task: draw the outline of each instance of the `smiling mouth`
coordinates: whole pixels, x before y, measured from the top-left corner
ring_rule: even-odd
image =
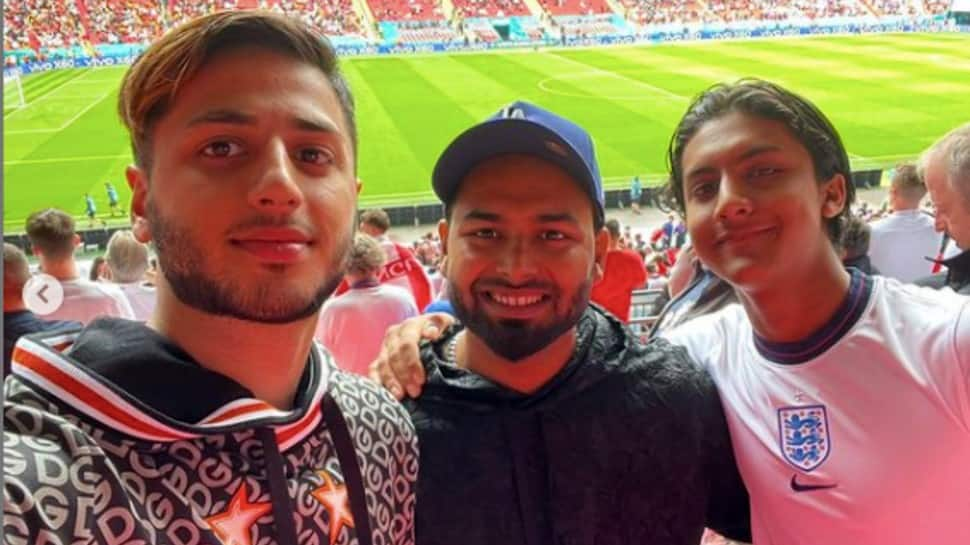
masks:
[[[504,306],[515,308],[523,308],[537,305],[548,299],[547,295],[510,296],[497,294],[493,292],[485,291],[484,294],[487,299]]]
[[[772,233],[776,230],[772,227],[768,227],[760,229],[748,230],[741,232],[730,233],[724,236],[717,241],[717,244],[721,245],[743,243]]]

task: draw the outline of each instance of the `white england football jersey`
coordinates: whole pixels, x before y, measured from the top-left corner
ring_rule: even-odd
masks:
[[[757,338],[740,304],[690,321],[666,335],[708,367],[719,387],[738,463],[751,496],[753,541],[759,545],[965,545],[970,543],[970,440],[970,299],[947,292],[904,285],[894,280],[854,274],[848,297],[829,325],[802,343],[772,344]]]

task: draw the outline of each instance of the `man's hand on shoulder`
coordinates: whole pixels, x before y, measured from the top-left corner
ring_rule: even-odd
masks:
[[[425,373],[420,357],[419,343],[423,340],[433,341],[438,339],[444,330],[456,321],[452,316],[442,313],[432,313],[411,318],[399,324],[390,327],[386,333],[377,359],[370,366],[369,377],[387,388],[396,399],[400,400],[406,395],[413,398],[419,396],[426,379]]]

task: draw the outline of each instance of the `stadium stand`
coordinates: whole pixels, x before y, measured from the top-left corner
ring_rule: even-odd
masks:
[[[632,33],[632,29],[627,26],[622,18],[615,20],[613,15],[600,15],[598,16],[566,16],[554,18],[556,26],[560,27],[560,32],[569,37],[576,37],[587,38],[593,36],[628,35]]]
[[[545,35],[544,27],[533,17],[519,17],[517,20],[517,26],[514,37],[512,29],[510,32],[510,38],[513,39],[534,41],[543,39]]]
[[[6,51],[31,50],[38,52],[69,47],[87,47],[91,45],[145,43],[162,34],[164,30],[198,16],[216,11],[241,8],[265,8],[299,17],[323,34],[331,36],[358,35],[363,31],[360,16],[354,11],[352,0],[172,0],[165,2],[154,0],[21,0],[4,4],[4,47]]]
[[[79,0],[23,0],[4,4],[4,46],[6,50],[12,50],[29,48],[38,51],[45,48],[56,48],[81,45],[85,32],[80,13]]]
[[[464,30],[465,34],[472,42],[491,43],[501,40],[501,37],[489,20],[482,18],[474,18],[464,20],[461,26]]]
[[[435,0],[368,0],[368,4],[375,18],[382,21],[444,21],[444,16],[440,6]]]
[[[782,21],[799,17],[801,13],[785,4],[766,0],[707,0],[707,6],[712,13],[725,22],[754,21]]]
[[[695,23],[703,21],[708,10],[698,0],[624,0],[623,4],[627,9],[627,17],[638,24],[643,25],[660,25],[676,23]],[[716,20],[716,16],[709,14],[706,20]]]
[[[539,0],[539,4],[543,7],[547,14],[551,16],[607,14],[613,12],[605,0]]]
[[[802,12],[806,18],[814,20],[841,17],[852,17],[868,15],[869,14],[863,4],[850,0],[791,0],[792,7]]]
[[[159,36],[163,32],[162,10],[157,2],[150,0],[110,0],[102,2],[86,2],[82,0],[80,6],[84,6],[81,12],[81,17],[87,29],[87,38],[89,42],[98,44],[135,43],[147,42]]]
[[[944,14],[948,11],[950,4],[950,0],[923,0],[923,6],[924,10],[927,14],[934,15]]]
[[[449,42],[458,41],[462,39],[455,29],[443,21],[435,25],[410,25],[404,24],[398,26],[398,41],[401,43],[408,43],[413,44],[437,42]]]
[[[919,15],[919,10],[915,4],[909,1],[903,0],[860,0],[868,6],[874,15],[878,16],[893,15],[911,15],[909,16]]]
[[[350,0],[17,0],[4,5],[4,47],[7,52],[18,52],[17,60],[76,55],[94,45],[144,43],[160,35],[166,29],[200,15],[225,9],[264,8],[297,16],[325,35],[363,41],[374,31],[365,26],[365,18]],[[632,30],[623,23],[603,17],[614,13],[608,0],[541,0],[527,5],[527,0],[453,0],[450,6],[447,0],[366,0],[385,41],[405,43],[454,42],[467,37],[470,42],[533,41],[549,36],[581,37],[629,34]],[[855,17],[912,17],[944,14],[949,8],[949,0],[788,0],[780,3],[770,0],[616,0],[628,23],[643,26],[737,23],[751,21],[808,21]],[[488,19],[515,19],[507,34],[496,30]],[[392,33],[387,32],[384,23],[399,23]]]
[[[530,12],[527,6],[520,0],[457,0],[452,2],[457,13],[466,18],[481,17],[499,18],[513,16],[529,16]]]
[[[232,0],[169,0],[168,4],[167,19],[168,26],[175,26],[191,19],[211,12],[232,9],[236,8],[236,2]]]
[[[362,25],[360,17],[354,10],[351,0],[269,0],[268,4],[265,0],[257,7],[261,7],[301,18],[307,24],[321,33],[328,36],[347,35],[358,35],[362,33]],[[240,0],[246,2],[251,0]]]

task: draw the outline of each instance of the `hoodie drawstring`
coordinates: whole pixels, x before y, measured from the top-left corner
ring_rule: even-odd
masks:
[[[277,534],[277,542],[281,545],[294,545],[298,544],[290,496],[284,471],[284,461],[277,444],[275,431],[268,427],[261,427],[257,432],[263,447],[275,526]]]

